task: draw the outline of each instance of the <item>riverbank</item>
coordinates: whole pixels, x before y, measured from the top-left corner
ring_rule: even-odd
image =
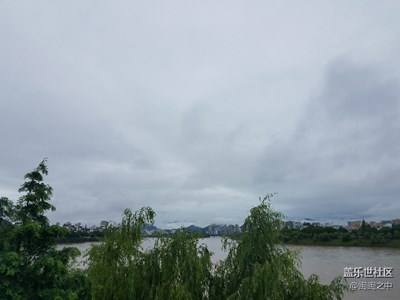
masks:
[[[62,245],[67,244],[78,244],[94,242],[101,242],[103,239],[103,237],[75,237],[71,238],[66,238],[58,239],[56,240],[56,244]]]
[[[307,246],[331,246],[352,247],[356,247],[379,248],[400,248],[400,240],[390,240],[379,243],[373,242],[372,240],[364,239],[347,241],[337,240],[333,240],[322,242],[324,241],[317,241],[309,240],[303,239],[305,240],[291,241],[286,241],[285,243],[286,245]]]
[[[347,241],[338,240],[320,241],[316,241],[308,239],[304,239],[296,241],[288,241],[284,242],[285,245],[304,246],[323,246],[354,247],[379,248],[389,248],[400,249],[400,240],[388,240],[381,243],[376,243],[371,240],[367,239],[363,239]],[[63,245],[66,244],[79,244],[91,242],[101,242],[103,239],[103,237],[80,237],[78,238],[65,238],[57,240],[57,244]],[[146,238],[159,238],[163,236],[158,235],[156,236],[146,236]],[[205,236],[204,238],[208,238],[211,236]]]

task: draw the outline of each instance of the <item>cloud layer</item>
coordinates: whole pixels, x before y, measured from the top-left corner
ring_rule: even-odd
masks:
[[[272,204],[290,218],[400,218],[399,184],[400,174],[400,109],[399,60],[400,42],[399,5],[396,0],[384,6],[374,1],[353,1],[349,3],[310,1],[305,4],[287,4],[278,2],[243,4],[226,1],[219,2],[183,3],[179,1],[144,3],[127,1],[48,4],[43,1],[28,2],[24,7],[11,1],[0,3],[0,132],[2,148],[0,152],[0,195],[18,199],[17,191],[25,173],[32,169],[46,156],[49,160],[49,182],[54,188],[54,201],[57,211],[51,215],[51,221],[95,223],[103,219],[119,220],[124,207],[135,209],[147,205],[156,209],[158,225],[171,227],[192,223],[206,225],[213,222],[240,223],[260,196],[273,192],[279,192]]]

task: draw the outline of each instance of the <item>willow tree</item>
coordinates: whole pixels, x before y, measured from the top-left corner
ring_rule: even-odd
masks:
[[[210,254],[205,245],[197,246],[198,237],[180,230],[170,236],[158,239],[151,251],[144,251],[141,247],[142,238],[141,227],[146,223],[153,223],[155,214],[151,208],[145,207],[134,213],[127,209],[125,209],[120,227],[107,227],[103,243],[93,245],[87,253],[88,261],[87,273],[91,287],[92,299],[122,299],[156,299],[169,300],[203,299],[208,292],[211,266]]]
[[[345,282],[339,277],[334,279],[330,285],[324,285],[320,284],[316,275],[311,276],[306,280],[298,269],[299,265],[298,253],[291,251],[281,244],[279,236],[282,223],[282,214],[273,210],[270,201],[272,194],[266,196],[259,205],[251,209],[250,214],[245,220],[243,227],[243,233],[235,240],[225,240],[224,246],[229,250],[228,257],[217,265],[210,290],[211,298],[216,299],[297,299],[301,300],[308,299],[342,299],[346,287]]]
[[[167,237],[160,238],[156,241],[152,250],[147,253],[145,262],[142,269],[143,287],[143,299],[174,300],[184,300],[191,299],[196,300],[207,299],[209,295],[209,289],[212,272],[211,254],[205,244],[199,245],[199,239],[197,235],[181,229]]]
[[[194,299],[269,299],[273,300],[288,299],[310,299],[321,300],[341,299],[346,285],[339,277],[329,285],[320,284],[315,274],[306,280],[298,269],[299,263],[297,253],[289,250],[279,242],[280,229],[282,225],[282,215],[271,208],[270,201],[271,195],[267,195],[258,206],[252,208],[244,223],[243,233],[234,240],[225,239],[225,246],[229,252],[227,258],[215,266],[211,264],[211,254],[205,245],[199,245],[198,236],[179,230],[174,234],[157,239],[154,246],[150,251],[143,251],[140,246],[142,239],[140,228],[147,222],[153,222],[155,214],[150,208],[144,208],[133,214],[129,209],[125,210],[120,228],[111,227],[107,229],[103,243],[93,246],[88,253],[88,274],[92,289],[92,299]]]
[[[94,244],[87,253],[88,261],[88,267],[87,271],[88,277],[91,287],[92,298],[101,300],[118,299],[142,299],[141,294],[141,285],[144,284],[141,277],[140,266],[144,258],[144,254],[139,247],[142,241],[141,228],[145,223],[154,223],[155,212],[150,207],[145,207],[134,213],[129,209],[125,209],[120,227],[107,226],[103,242],[99,244]]]

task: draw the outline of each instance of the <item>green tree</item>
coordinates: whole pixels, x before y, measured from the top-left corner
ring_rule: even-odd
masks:
[[[6,224],[6,223],[10,224],[12,222],[13,216],[15,209],[12,201],[5,197],[0,197],[0,224]]]
[[[25,194],[18,199],[17,210],[18,219],[24,224],[31,222],[35,222],[43,226],[48,226],[49,223],[47,218],[44,213],[48,210],[54,211],[55,207],[49,202],[52,196],[52,188],[50,185],[43,183],[43,176],[48,174],[46,160],[43,160],[36,169],[31,172],[26,174],[24,178],[25,182],[21,186],[18,191]]]
[[[341,299],[346,287],[345,283],[339,276],[329,285],[320,284],[315,274],[306,280],[298,270],[299,262],[297,253],[289,250],[280,243],[281,237],[282,215],[271,208],[270,199],[271,195],[267,195],[260,204],[252,209],[244,224],[244,232],[234,240],[226,238],[224,245],[229,250],[228,257],[216,266],[211,265],[211,254],[205,245],[198,245],[198,236],[179,230],[175,233],[157,240],[152,250],[147,252],[140,249],[141,239],[140,228],[145,222],[154,221],[154,212],[149,208],[145,208],[133,214],[127,209],[124,214],[120,228],[107,228],[104,242],[91,248],[88,254],[88,274],[92,290],[93,299],[274,299],[310,299],[321,300]]]
[[[64,233],[64,229],[56,225],[51,226],[45,214],[47,210],[55,210],[54,206],[49,203],[52,195],[52,188],[43,182],[43,176],[48,174],[46,160],[43,160],[36,169],[25,175],[25,181],[19,190],[22,194],[15,207],[7,198],[1,198],[0,205],[0,217],[2,221],[0,231],[1,236],[0,261],[0,299],[73,299],[84,298],[85,291],[82,289],[85,279],[82,274],[69,268],[70,261],[80,253],[76,248],[66,248],[57,252],[55,241],[56,237]],[[3,233],[6,225],[8,234]]]
[[[304,279],[298,268],[299,264],[297,253],[289,250],[280,243],[280,234],[282,214],[271,209],[270,201],[272,194],[266,196],[257,207],[252,208],[244,223],[243,232],[239,239],[232,241],[226,240],[225,245],[229,250],[227,259],[219,264],[212,282],[211,295],[213,299],[271,299],[275,300],[284,299],[341,299],[346,286],[340,278],[336,278],[330,285],[323,285],[319,283],[316,275],[311,276],[308,280]]]
[[[124,212],[120,227],[107,226],[103,242],[92,246],[87,254],[88,260],[88,267],[87,272],[91,288],[92,299],[107,300],[116,299],[120,300],[127,299],[142,299],[142,289],[139,287],[144,284],[141,274],[140,267],[144,260],[144,255],[140,249],[142,238],[140,230],[145,223],[154,223],[155,213],[151,208],[145,207],[134,213],[127,209]]]
[[[11,234],[14,228],[14,226],[12,223],[13,216],[15,209],[13,203],[9,199],[5,197],[1,197],[0,200],[0,253],[7,251],[10,247]]]
[[[153,223],[155,214],[151,208],[145,207],[134,213],[127,208],[124,212],[120,227],[108,227],[105,232],[104,241],[91,247],[87,254],[88,260],[88,275],[91,286],[92,299],[155,299],[170,300],[204,299],[208,292],[209,282],[211,275],[211,266],[210,253],[205,245],[198,246],[198,236],[181,230],[167,237],[163,237],[156,240],[154,247],[148,252],[142,250],[140,246],[143,238],[140,229],[146,223]]]
[[[142,270],[142,276],[144,283],[144,289],[145,293],[143,299],[175,300],[198,299],[207,299],[209,295],[209,290],[212,271],[211,254],[205,244],[198,245],[199,239],[199,235],[180,229],[168,237],[160,238],[156,241],[154,247],[146,256],[146,260]]]

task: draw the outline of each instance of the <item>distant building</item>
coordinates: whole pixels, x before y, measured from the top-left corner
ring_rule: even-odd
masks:
[[[297,229],[301,229],[302,227],[302,223],[300,222],[293,222],[293,228]]]
[[[287,221],[286,223],[285,221],[286,228],[289,229],[293,229],[294,225],[293,227],[293,221]]]
[[[361,227],[362,223],[362,221],[349,221],[348,224],[348,230],[357,230]]]
[[[90,232],[94,232],[97,231],[97,227],[94,225],[90,227],[89,230]]]
[[[207,234],[212,235],[217,235],[218,233],[218,232],[215,225],[209,225],[207,229]]]
[[[339,229],[344,227],[341,225],[335,225],[331,226],[335,229]]]
[[[235,227],[234,231],[235,229],[235,233],[241,233],[241,229],[239,225],[237,224],[236,223]]]
[[[382,227],[392,228],[392,221],[390,220],[382,220],[381,222],[381,226],[379,227],[384,228]]]
[[[392,223],[394,227],[395,224],[396,225],[400,225],[400,219],[394,219]]]
[[[302,228],[302,224],[301,222],[291,221],[286,221],[285,223],[285,227],[288,229],[300,229]]]
[[[379,228],[380,226],[380,224],[374,221],[369,221],[368,224],[373,228]]]

